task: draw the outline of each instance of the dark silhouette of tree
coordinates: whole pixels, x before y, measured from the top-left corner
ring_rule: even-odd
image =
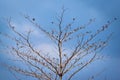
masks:
[[[87,27],[93,22],[94,22],[94,19],[90,19],[87,23],[81,26],[75,27],[73,27],[74,24],[76,20],[76,18],[73,18],[70,23],[69,23],[65,26],[63,25],[65,13],[66,9],[62,8],[62,10],[61,15],[57,17],[57,21],[51,23],[56,26],[54,29],[48,30],[43,27],[37,23],[35,18],[32,18],[28,16],[24,16],[25,18],[26,19],[36,27],[36,30],[40,30],[43,33],[52,41],[56,44],[57,48],[56,47],[57,52],[53,52],[57,55],[56,57],[48,55],[51,53],[47,53],[49,54],[47,55],[40,50],[36,49],[33,45],[31,39],[31,38],[34,39],[34,37],[31,37],[32,31],[27,32],[27,35],[25,32],[24,34],[16,30],[15,26],[11,23],[11,19],[8,19],[9,28],[10,28],[17,37],[13,37],[8,34],[5,35],[1,33],[1,34],[14,41],[16,43],[14,44],[9,46],[10,50],[10,53],[15,54],[12,56],[17,56],[17,59],[22,63],[26,66],[26,68],[15,65],[7,65],[11,72],[16,74],[14,74],[17,80],[16,72],[24,75],[25,76],[30,76],[35,78],[39,80],[63,80],[63,79],[67,73],[68,75],[65,80],[72,80],[73,77],[79,72],[91,63],[94,62],[94,61],[102,58],[101,56],[97,55],[107,44],[110,38],[111,34],[108,36],[106,36],[106,39],[102,40],[103,39],[98,39],[98,35],[108,29],[110,24],[116,20],[116,18],[110,21],[109,21],[97,30],[93,32],[88,29]],[[69,46],[69,51],[64,47]],[[92,76],[90,80],[95,78],[94,77],[94,76]],[[64,52],[66,51],[67,53]]]

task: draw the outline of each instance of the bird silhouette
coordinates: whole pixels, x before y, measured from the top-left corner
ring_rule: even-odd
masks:
[[[75,19],[76,18],[73,18],[73,22]]]
[[[34,21],[35,21],[35,18],[31,19]]]
[[[53,24],[54,24],[54,22],[50,22]]]

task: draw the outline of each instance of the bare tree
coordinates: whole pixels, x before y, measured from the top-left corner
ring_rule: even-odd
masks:
[[[21,67],[16,65],[7,65],[11,72],[14,73],[16,72],[24,75],[25,76],[30,76],[36,79],[41,80],[63,80],[64,76],[66,79],[64,80],[72,80],[73,77],[79,72],[91,63],[101,58],[102,57],[97,55],[107,44],[110,38],[111,34],[104,39],[103,40],[98,38],[97,36],[101,33],[108,29],[109,25],[117,19],[115,18],[111,21],[109,21],[97,30],[92,32],[92,31],[88,29],[88,27],[93,21],[94,23],[94,19],[90,19],[86,24],[76,27],[74,25],[76,18],[73,18],[70,23],[66,24],[68,25],[63,25],[64,21],[64,14],[66,10],[66,9],[63,8],[61,13],[62,14],[58,16],[55,22],[50,22],[53,24],[52,25],[56,26],[56,27],[50,30],[44,29],[44,27],[43,27],[37,23],[35,18],[32,18],[28,16],[24,16],[25,18],[26,19],[36,27],[36,30],[40,30],[43,33],[57,46],[56,48],[57,52],[54,52],[56,56],[56,57],[48,55],[51,53],[43,53],[42,50],[39,50],[35,47],[34,46],[30,38],[34,39],[33,35],[32,37],[31,37],[32,31],[30,30],[26,33],[22,33],[16,30],[15,26],[12,24],[11,19],[8,19],[9,28],[13,31],[14,35],[18,35],[14,37],[12,35],[0,33],[16,43],[6,47],[9,48],[9,52],[13,54],[13,56],[15,56],[17,57],[16,61],[18,61],[18,63],[25,65],[25,67]],[[16,78],[17,79],[18,79],[16,75],[14,74]],[[69,46],[69,50],[68,48],[65,48]],[[65,77],[66,74],[70,74],[66,76]],[[93,79],[94,77],[90,78]]]

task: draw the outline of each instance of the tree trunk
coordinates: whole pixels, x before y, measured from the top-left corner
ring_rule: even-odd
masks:
[[[59,80],[62,80],[62,76],[59,76]]]

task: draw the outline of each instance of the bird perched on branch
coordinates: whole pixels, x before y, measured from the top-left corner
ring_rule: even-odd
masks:
[[[54,24],[54,22],[51,22],[51,24]]]
[[[75,19],[76,18],[73,18],[73,22]]]
[[[31,19],[34,21],[35,21],[35,18]]]

